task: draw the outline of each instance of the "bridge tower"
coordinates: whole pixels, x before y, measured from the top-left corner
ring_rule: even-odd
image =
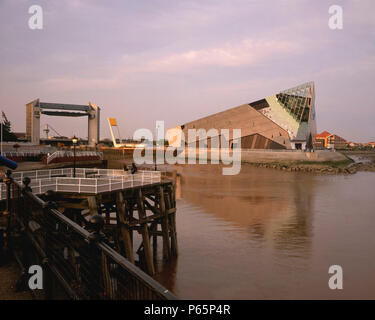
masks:
[[[100,137],[100,107],[90,102],[86,105],[80,105],[42,102],[39,100],[39,98],[26,104],[26,136],[27,140],[34,144],[40,144],[40,117],[42,114],[52,116],[79,117],[84,116],[88,116],[88,144],[91,146],[95,146],[95,144],[99,143]],[[61,111],[55,111],[57,110],[63,110]]]

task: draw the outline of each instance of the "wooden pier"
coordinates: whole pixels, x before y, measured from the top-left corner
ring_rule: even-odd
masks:
[[[103,231],[115,249],[131,262],[139,266],[151,275],[155,275],[155,263],[157,259],[157,245],[162,245],[163,259],[168,260],[178,254],[176,223],[176,206],[174,184],[170,181],[163,181],[156,183],[148,184],[95,194],[85,193],[74,194],[65,192],[53,193],[48,193],[45,199],[57,203],[58,210],[84,228],[91,217],[98,214],[103,216],[105,223]],[[136,248],[134,239],[138,235],[142,238],[140,243]]]
[[[45,170],[37,172],[16,172],[13,178],[8,177],[0,189],[0,195],[6,202],[6,211],[10,213],[12,232],[27,238],[28,245],[19,246],[15,251],[21,250],[23,258],[29,254],[20,247],[34,247],[41,261],[48,261],[50,273],[55,273],[71,296],[85,298],[89,297],[118,299],[127,298],[136,299],[144,297],[149,298],[174,299],[173,295],[139,270],[141,269],[152,276],[156,273],[156,261],[161,258],[166,262],[178,254],[176,222],[176,210],[175,187],[172,180],[161,178],[160,173],[153,171],[140,171],[133,175],[120,170],[88,169],[78,168],[74,178],[70,169]],[[92,243],[96,244],[96,250],[92,248]],[[130,285],[123,286],[124,281]],[[160,250],[162,254],[158,257]]]

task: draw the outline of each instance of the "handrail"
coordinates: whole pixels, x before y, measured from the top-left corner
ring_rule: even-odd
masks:
[[[86,230],[81,227],[76,223],[65,216],[55,209],[50,209],[50,212],[55,215],[58,219],[62,220],[63,222],[67,224],[79,234],[87,239],[89,238],[90,233]],[[26,195],[40,206],[42,207],[46,207],[46,202],[44,201],[36,195],[29,191],[24,191],[25,196]],[[22,189],[22,185],[16,181],[12,181],[18,188]]]
[[[73,172],[71,168],[66,168],[62,169],[41,170],[31,171],[21,171],[13,173],[13,180],[21,182],[24,177],[28,177],[32,180],[30,186],[35,194],[41,194],[48,190],[89,194],[94,194],[123,189],[137,185],[150,185],[161,181],[161,172],[157,171],[141,170],[133,174],[121,170],[78,168],[76,170],[76,177],[73,177]],[[6,198],[4,184],[0,182],[0,200]],[[88,171],[97,175],[94,177],[85,177]]]
[[[110,264],[114,263],[124,270],[126,279],[120,277],[115,281],[119,281],[118,285],[111,289],[115,296],[120,288],[127,288],[127,281],[137,281],[138,284],[132,289],[136,290],[140,290],[140,296],[145,293],[147,287],[150,293],[145,295],[148,297],[157,297],[161,299],[170,300],[178,299],[172,293],[152,278],[130,262],[106,243],[105,239],[98,237],[96,233],[90,232],[71,220],[56,209],[52,208],[50,203],[43,200],[26,188],[21,183],[11,179],[11,183],[22,193],[24,199],[29,199],[38,207],[42,208],[47,215],[50,214],[57,220],[52,220],[54,225],[57,223],[63,223],[72,232],[76,234],[87,243],[87,246],[92,245],[98,249],[99,256],[92,257],[95,259],[102,259],[100,252],[110,259]],[[60,266],[53,263],[55,259],[49,259],[48,251],[44,251],[46,256],[42,258],[47,261],[50,267],[54,268],[57,273],[64,274],[60,272]],[[56,231],[45,229],[43,230],[48,233]],[[52,254],[52,258],[59,254],[56,252]],[[92,267],[103,268],[100,264]],[[22,217],[26,212],[19,212]],[[67,282],[63,278],[65,287]],[[135,297],[140,297],[135,292]],[[121,272],[120,268],[117,272]],[[132,280],[128,277],[134,278]],[[48,227],[48,223],[45,225]]]
[[[119,264],[126,265],[127,271],[128,271],[139,280],[143,282],[151,288],[159,291],[163,296],[167,300],[177,300],[177,297],[147,274],[137,267],[131,263],[124,257],[122,256],[109,246],[101,241],[97,243],[98,247],[115,261]]]

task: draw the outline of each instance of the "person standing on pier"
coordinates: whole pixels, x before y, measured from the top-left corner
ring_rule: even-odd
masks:
[[[133,161],[131,168],[131,173],[133,174],[137,172],[137,168],[134,162]]]

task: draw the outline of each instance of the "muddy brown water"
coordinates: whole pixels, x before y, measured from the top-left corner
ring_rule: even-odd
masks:
[[[353,175],[316,175],[298,172],[286,172],[243,165],[240,174],[235,176],[223,176],[219,165],[188,165],[176,167],[182,176],[178,181],[177,220],[179,255],[174,261],[164,264],[159,260],[159,272],[156,279],[182,299],[348,299],[375,299],[375,172],[359,172]],[[343,290],[331,290],[328,286],[329,275],[328,270],[331,265],[340,265],[343,269]]]

